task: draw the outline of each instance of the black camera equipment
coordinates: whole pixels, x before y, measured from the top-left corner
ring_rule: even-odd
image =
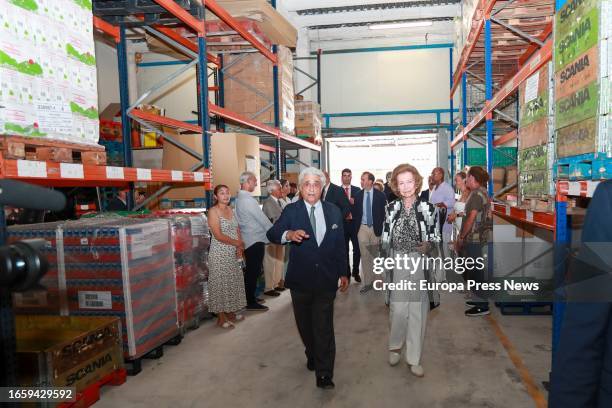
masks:
[[[41,277],[46,273],[48,265],[46,259],[41,255],[40,250],[47,242],[43,240],[23,240],[6,246],[6,225],[4,211],[4,205],[35,210],[61,211],[64,207],[66,201],[64,195],[55,191],[29,184],[12,180],[0,180],[0,346],[0,359],[2,367],[0,371],[0,386],[16,386],[15,380],[16,366],[15,358],[16,350],[15,328],[11,293],[25,291],[38,285]]]

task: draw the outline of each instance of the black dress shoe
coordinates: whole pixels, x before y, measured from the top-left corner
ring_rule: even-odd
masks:
[[[284,287],[277,287],[273,289],[276,291],[279,292],[285,291],[287,289]]]
[[[354,280],[359,283],[361,282],[361,279],[359,275],[353,275]]]
[[[254,304],[247,305],[246,310],[249,311],[266,311],[270,309],[266,306],[261,305],[261,304],[256,303]]]
[[[314,362],[313,360],[308,360],[306,366],[309,371],[315,371],[315,367]]]
[[[274,290],[270,290],[263,293],[263,294],[267,296],[276,297],[280,296],[280,293]]]
[[[332,389],[336,386],[335,385],[332,380],[331,377],[327,376],[322,376],[324,377],[317,377],[316,383],[317,387],[325,389]]]

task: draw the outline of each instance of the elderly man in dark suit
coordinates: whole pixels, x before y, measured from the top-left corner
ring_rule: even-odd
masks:
[[[302,199],[287,206],[273,226],[267,233],[268,240],[280,244],[290,243],[291,247],[285,285],[290,290],[297,327],[304,345],[307,358],[307,369],[315,371],[317,387],[328,389],[334,388],[333,377],[335,354],[335,339],[333,321],[333,307],[339,280],[341,291],[346,291],[349,284],[349,277],[347,273],[343,226],[343,218],[338,207],[328,202],[321,201],[321,193],[326,182],[325,175],[319,170],[311,167],[303,170],[298,178]]]
[[[354,205],[353,217],[356,227],[360,250],[363,276],[363,286],[360,293],[365,293],[372,289],[372,285],[375,277],[373,271],[374,258],[378,255],[376,252],[379,246],[385,217],[386,197],[384,193],[373,188],[375,177],[371,172],[364,172],[361,177],[362,190],[355,196]]]

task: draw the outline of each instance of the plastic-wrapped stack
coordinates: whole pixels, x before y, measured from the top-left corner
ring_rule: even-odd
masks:
[[[611,123],[610,108],[610,83],[609,74],[612,67],[612,60],[610,50],[610,34],[612,30],[612,0],[570,0],[555,14],[554,45],[555,97],[555,125],[557,148],[557,156],[563,165],[557,176],[561,178],[580,179],[595,179],[612,177],[610,166],[612,149],[610,138]],[[600,160],[609,164],[596,165]]]
[[[139,358],[178,335],[176,304],[176,293],[170,229],[168,220],[142,220],[126,218],[93,218],[59,224],[44,224],[9,228],[10,237],[19,237],[27,229],[47,231],[47,237],[51,237],[51,229],[62,239],[55,238],[57,282],[49,282],[49,298],[52,293],[51,287],[57,286],[60,294],[58,302],[60,314],[74,316],[115,316],[120,318],[123,326],[124,354],[129,359]],[[58,309],[49,307],[48,313],[56,313]]]
[[[92,2],[88,0],[0,0],[0,106],[0,134],[42,138],[94,145],[98,142],[99,134],[97,79],[92,16]]]
[[[296,136],[309,139],[313,142],[319,144],[322,142],[322,121],[320,105],[314,102],[295,100],[295,107],[296,114],[295,119],[295,130]]]
[[[550,192],[549,158],[550,142],[549,122],[551,118],[551,97],[550,64],[545,64],[539,71],[535,73],[519,86],[519,106],[520,110],[519,127],[519,144],[518,157],[519,179],[519,190],[521,198],[547,198]]]
[[[260,53],[251,54],[227,55],[224,62],[229,68],[225,69],[224,90],[224,102],[227,109],[272,126],[274,125],[274,110],[273,97],[274,93],[273,80],[273,63]],[[285,133],[293,135],[295,131],[295,120],[293,74],[293,59],[291,51],[286,47],[279,45],[277,54],[278,60],[279,86],[278,90],[279,94],[280,128]]]
[[[207,310],[208,292],[207,288],[208,274],[208,251],[210,243],[209,232],[206,218],[200,214],[188,214],[159,212],[145,217],[161,217],[166,218],[170,221],[174,259],[174,272],[176,284],[176,290],[178,321],[179,328],[183,331],[187,327],[193,327],[198,325],[200,319]]]

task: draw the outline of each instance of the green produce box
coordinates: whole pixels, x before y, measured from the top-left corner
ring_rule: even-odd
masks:
[[[557,157],[561,158],[590,153],[594,153],[598,151],[597,147],[598,141],[597,133],[598,129],[597,122],[598,117],[592,117],[585,120],[557,130],[556,137]]]
[[[519,124],[520,122],[519,128],[525,127],[535,122],[544,118],[548,115],[549,105],[549,94],[547,90],[536,97],[536,98],[524,104],[521,104],[521,108],[520,117]]]
[[[519,177],[519,191],[522,198],[539,198],[547,196],[549,194],[548,175],[548,170],[537,170],[535,171],[530,171],[520,172]]]
[[[520,173],[527,171],[546,170],[548,167],[548,150],[547,145],[542,145],[529,148],[523,150],[519,150],[519,158],[518,165]]]
[[[554,46],[555,72],[563,68],[590,48],[597,44],[599,38],[600,18],[600,5],[601,1],[593,0],[575,0],[573,1],[568,1],[564,6],[555,16],[555,42]]]
[[[555,102],[555,129],[559,129],[579,122],[597,115],[599,106],[599,91],[600,85],[599,81],[595,81],[573,93],[568,97]]]

